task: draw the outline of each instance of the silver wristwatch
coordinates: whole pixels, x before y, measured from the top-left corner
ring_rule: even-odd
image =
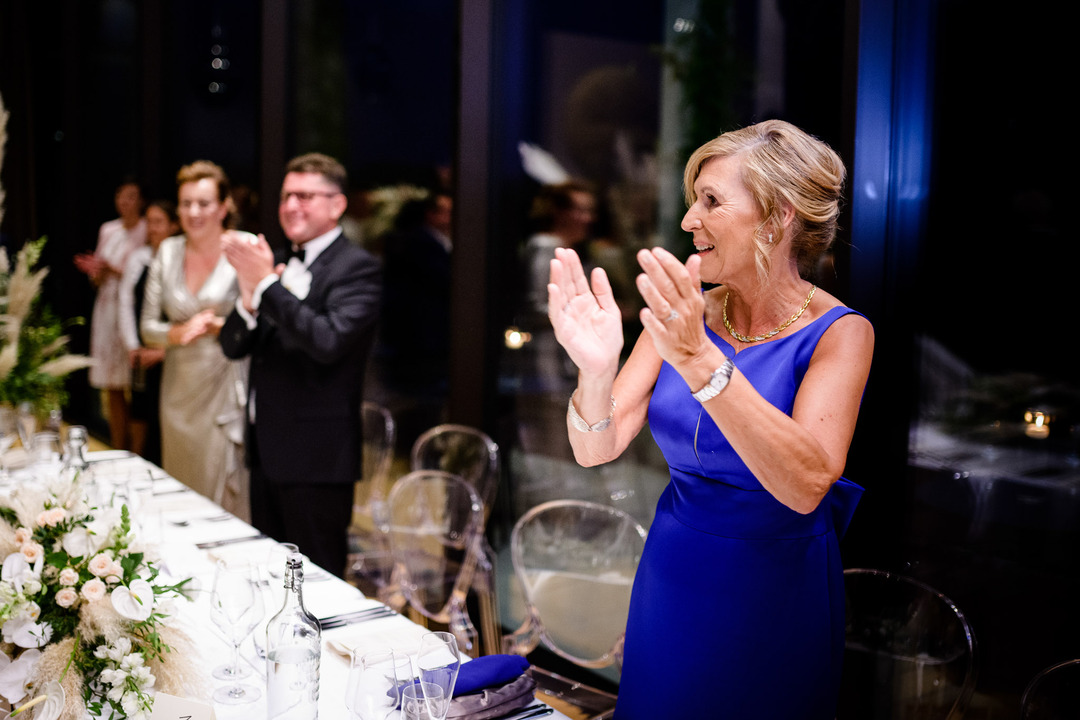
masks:
[[[703,403],[717,396],[728,384],[734,369],[733,362],[729,356],[720,367],[713,371],[709,381],[703,388],[692,394],[693,398],[699,402]]]

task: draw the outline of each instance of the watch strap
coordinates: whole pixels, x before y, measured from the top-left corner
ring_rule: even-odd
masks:
[[[713,372],[709,380],[704,387],[692,394],[693,398],[699,402],[703,403],[717,396],[727,385],[734,370],[734,364],[731,358],[727,357],[722,365]]]

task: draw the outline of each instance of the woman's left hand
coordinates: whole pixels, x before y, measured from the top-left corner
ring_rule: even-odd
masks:
[[[693,254],[684,265],[667,250],[658,247],[639,251],[637,257],[644,272],[637,277],[636,284],[647,306],[640,311],[640,319],[660,356],[677,369],[684,363],[702,355],[713,347],[705,334],[703,323],[704,307],[699,270],[700,258]]]

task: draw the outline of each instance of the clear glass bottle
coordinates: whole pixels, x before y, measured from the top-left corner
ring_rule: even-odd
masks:
[[[267,624],[267,707],[269,720],[316,720],[318,716],[319,680],[321,649],[321,629],[317,619],[304,608],[302,590],[303,574],[303,555],[293,552],[287,559],[284,577],[285,599],[282,609]]]

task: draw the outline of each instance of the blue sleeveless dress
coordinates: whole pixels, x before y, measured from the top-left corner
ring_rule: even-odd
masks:
[[[762,487],[698,403],[677,371],[663,364],[649,406],[649,426],[670,467],[671,481],[661,496],[633,587],[615,720],[655,720],[668,717],[716,720],[834,720],[843,652],[845,613],[842,567],[838,545],[863,489],[841,478],[815,511],[805,516],[784,506]],[[790,336],[744,349],[737,356],[729,343],[706,327],[707,334],[768,401],[790,415],[796,393],[820,338],[836,319],[855,311],[838,306]]]

